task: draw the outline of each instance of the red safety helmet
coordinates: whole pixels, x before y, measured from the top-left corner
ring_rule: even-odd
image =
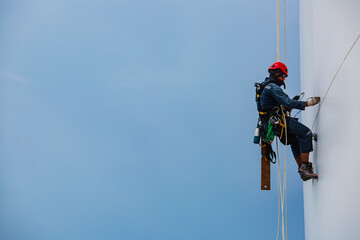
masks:
[[[285,64],[281,62],[277,62],[273,63],[269,68],[268,70],[270,73],[270,70],[280,69],[285,75],[286,73],[286,78],[288,75],[288,70]]]

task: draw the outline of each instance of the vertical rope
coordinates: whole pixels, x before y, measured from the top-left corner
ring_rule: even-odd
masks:
[[[279,60],[280,50],[280,0],[277,0],[277,40],[276,57],[276,62],[280,61]]]
[[[278,187],[280,194],[280,199],[279,197],[280,204],[278,212],[280,213],[280,209],[281,211],[281,221],[282,229],[281,227],[282,238],[283,240],[285,239],[284,226],[284,195],[281,178],[280,168],[279,153],[279,137],[277,137],[276,140],[277,151],[278,159]],[[278,223],[278,227],[279,229],[279,225]]]
[[[280,217],[282,210],[281,212],[282,200],[282,189],[280,167],[280,161],[279,148],[278,137],[276,137],[276,144],[278,160],[277,161],[277,171],[278,189],[278,220],[277,233],[276,240],[278,240],[279,235],[280,221]]]
[[[284,167],[284,180],[283,189],[285,204],[285,231],[286,231],[285,235],[285,239],[288,239],[287,226],[287,126],[285,114],[284,113],[282,108],[283,119],[284,117],[285,131],[285,148]],[[283,5],[283,9],[284,17],[283,22],[284,20],[284,58],[283,60],[285,64],[286,62],[286,0],[284,0]]]
[[[285,232],[286,230],[285,238],[283,239],[287,239],[287,145],[288,141],[287,136],[287,126],[286,117],[282,107],[281,105],[282,117],[284,122],[285,128],[285,148],[284,167],[284,176],[283,191],[284,199],[283,199],[285,202]],[[283,201],[283,205],[284,207],[284,203]]]
[[[285,64],[286,61],[286,7],[285,9],[286,5],[285,4],[286,0],[284,0],[284,12],[283,10],[284,14],[284,21],[283,19],[284,23],[284,58],[283,60]]]
[[[278,159],[277,164],[278,191],[278,222],[276,240],[278,240],[279,235],[280,221],[280,211],[281,213],[281,221],[282,229],[281,227],[282,239],[284,240],[288,238],[287,229],[287,184],[286,179],[287,181],[286,168],[286,153],[287,137],[287,133],[286,118],[282,108],[281,109],[282,113],[282,117],[285,125],[285,136],[286,140],[285,145],[284,171],[283,185],[281,179],[281,174],[279,154],[279,137],[276,138],[276,143]],[[280,57],[280,0],[277,0],[277,35],[276,58],[277,63]],[[284,64],[286,60],[286,23],[285,19],[286,17],[285,0],[284,1],[284,60]],[[285,208],[285,221],[284,218],[284,206]]]
[[[278,240],[280,224],[280,215],[282,211],[281,212],[282,193],[281,181],[280,164],[279,149],[278,138],[276,138],[277,155],[278,157],[277,166],[278,194],[278,220],[277,233],[276,240]],[[277,23],[276,27],[277,31],[276,54],[276,62],[280,61],[279,60],[280,42],[280,35],[279,37],[280,29],[280,19],[279,21],[280,14],[280,0],[277,0]]]

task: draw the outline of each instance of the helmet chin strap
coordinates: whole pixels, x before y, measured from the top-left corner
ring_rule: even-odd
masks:
[[[284,88],[285,89],[286,89],[285,78],[281,73],[281,76],[278,72],[275,76],[276,80],[282,87],[283,84]]]
[[[286,89],[285,80],[287,75],[282,73],[283,74],[277,73],[275,76],[277,80],[279,80],[283,83],[280,85],[284,85],[284,89]]]
[[[286,77],[282,77],[283,85],[284,85],[284,89],[286,89],[285,78]]]

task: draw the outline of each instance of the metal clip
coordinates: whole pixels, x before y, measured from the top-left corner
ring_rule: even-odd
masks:
[[[279,119],[277,117],[273,116],[271,116],[269,120],[272,124],[276,125],[280,123]]]

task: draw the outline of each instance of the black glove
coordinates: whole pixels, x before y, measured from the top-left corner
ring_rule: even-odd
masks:
[[[297,95],[293,97],[292,100],[294,100],[298,101],[300,99],[300,95]]]

